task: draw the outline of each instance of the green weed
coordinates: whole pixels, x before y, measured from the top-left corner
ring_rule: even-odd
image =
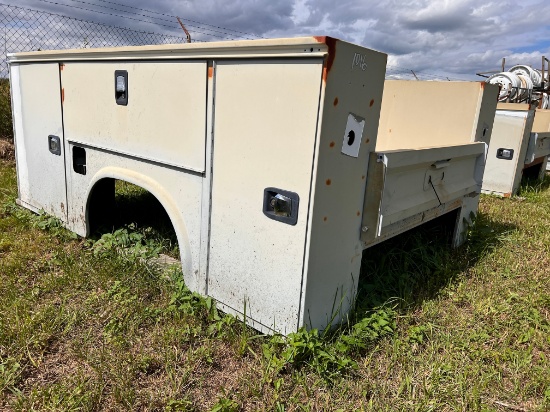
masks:
[[[0,138],[13,138],[13,132],[12,117],[11,108],[10,85],[8,79],[0,79]]]
[[[209,412],[236,412],[240,409],[238,403],[231,399],[225,398],[227,397],[221,397],[212,408]]]
[[[122,228],[116,230],[112,233],[103,234],[98,240],[89,240],[88,244],[95,256],[106,257],[114,252],[122,255],[130,260],[141,259],[145,260],[158,257],[163,249],[163,245],[155,238],[151,237],[153,230],[150,228],[143,228],[138,230],[136,224],[130,224],[126,227]]]
[[[19,362],[12,358],[5,358],[5,359],[0,356],[0,394],[6,390],[13,391],[15,386],[19,381],[21,376],[22,370],[21,366]]]
[[[357,368],[356,356],[368,348],[380,338],[393,334],[396,328],[395,312],[388,308],[380,308],[355,323],[347,333],[319,334],[317,329],[306,330],[304,327],[297,332],[289,334],[286,338],[276,335],[267,342],[262,344],[262,351],[266,366],[267,376],[308,366],[315,370],[317,374],[327,382],[332,383],[337,378]]]

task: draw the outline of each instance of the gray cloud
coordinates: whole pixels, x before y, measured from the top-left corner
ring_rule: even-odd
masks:
[[[375,2],[362,0],[284,0],[268,2],[253,0],[235,0],[231,2],[219,0],[188,1],[172,0],[158,0],[154,3],[144,0],[111,0],[119,3],[150,10],[168,15],[151,14],[95,0],[84,1],[149,16],[148,17],[84,4],[69,0],[54,0],[71,6],[59,6],[35,0],[4,0],[16,5],[42,9],[83,19],[102,22],[106,24],[182,36],[182,32],[172,15],[177,15],[185,19],[193,38],[197,40],[218,40],[226,38],[261,37],[290,37],[300,35],[331,35],[388,53],[390,65],[414,70],[420,73],[433,73],[454,78],[475,78],[475,71],[497,70],[503,56],[508,61],[539,65],[541,54],[550,55],[550,44],[543,41],[550,38],[550,18],[550,2],[543,0],[503,1],[495,0],[391,0]],[[188,20],[206,23],[212,26],[194,23]],[[108,14],[101,14],[89,10],[97,10]],[[138,20],[152,21],[147,23]]]
[[[414,30],[427,31],[431,33],[444,32],[450,32],[463,29],[474,24],[479,17],[473,16],[473,6],[464,2],[457,1],[455,2],[426,2],[425,6],[417,11],[400,15],[399,19],[402,27],[407,30]]]

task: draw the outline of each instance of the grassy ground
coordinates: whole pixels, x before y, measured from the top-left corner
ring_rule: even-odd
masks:
[[[217,312],[212,301],[188,292],[177,269],[161,269],[150,260],[160,253],[178,254],[168,230],[149,227],[150,222],[131,224],[132,220],[143,222],[137,213],[106,234],[87,241],[75,238],[51,218],[36,216],[14,205],[16,182],[13,161],[0,160],[0,409],[19,411],[42,410],[149,410],[182,411],[293,410],[535,411],[550,410],[550,178],[541,185],[524,187],[520,196],[510,199],[483,197],[477,224],[466,246],[454,251],[445,246],[437,229],[415,230],[365,252],[357,307],[348,324],[327,335],[302,331],[288,338],[260,336],[231,317]],[[130,206],[145,195],[123,185],[119,187],[120,203]]]

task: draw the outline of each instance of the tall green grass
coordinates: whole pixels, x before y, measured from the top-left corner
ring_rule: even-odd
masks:
[[[365,251],[356,305],[347,321],[327,332],[302,330],[288,337],[260,335],[232,317],[217,311],[214,300],[189,292],[177,267],[165,268],[155,263],[155,255],[172,250],[169,229],[149,229],[149,207],[141,217],[137,206],[149,202],[146,195],[132,186],[117,185],[118,204],[133,208],[132,217],[107,228],[90,240],[76,239],[53,219],[33,214],[14,205],[16,190],[14,164],[0,160],[0,409],[20,411],[39,410],[220,410],[376,410],[474,410],[547,410],[550,406],[550,258],[550,200],[549,179],[536,186],[523,186],[521,196],[510,199],[483,197],[477,222],[465,246],[455,250],[448,248],[445,235],[436,226],[419,228]]]
[[[11,110],[11,106],[10,87],[8,79],[0,79],[0,138],[9,139],[13,139],[13,131]]]

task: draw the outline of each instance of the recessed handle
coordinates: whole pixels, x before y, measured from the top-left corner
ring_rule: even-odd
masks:
[[[84,148],[80,147],[74,146],[72,151],[73,153],[73,169],[76,173],[84,175],[86,175],[86,151]]]
[[[271,187],[264,189],[263,210],[264,215],[271,219],[291,225],[296,225],[298,217],[299,195],[296,193]]]
[[[53,135],[49,135],[48,138],[48,145],[49,151],[53,154],[60,156],[61,154],[61,146],[60,137]]]
[[[128,105],[128,72],[125,70],[115,70],[115,99],[117,105]]]
[[[496,153],[496,157],[499,159],[507,160],[511,160],[513,159],[514,151],[513,149],[502,148],[498,148]]]

